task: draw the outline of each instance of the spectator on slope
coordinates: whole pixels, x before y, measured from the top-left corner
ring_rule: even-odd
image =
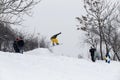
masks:
[[[105,59],[106,63],[110,63],[110,56],[108,52],[105,56]]]
[[[51,37],[51,40],[53,47],[56,43],[56,45],[60,45],[59,44],[57,37],[57,36],[61,34],[61,33],[61,32],[54,35]]]
[[[20,51],[18,47],[16,39],[13,43],[13,47],[15,52],[17,53],[21,52]]]
[[[91,47],[89,51],[91,56],[91,59],[94,63],[95,61],[95,54],[96,48]]]
[[[19,37],[17,38],[16,39],[17,44],[19,51],[19,52],[23,54],[24,41],[22,38],[23,37]]]

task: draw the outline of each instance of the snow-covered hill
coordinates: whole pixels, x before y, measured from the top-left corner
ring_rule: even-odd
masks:
[[[56,53],[52,53],[48,51],[50,50],[39,48],[41,49],[36,49],[32,51],[26,52],[23,54],[16,54],[5,52],[7,53],[1,52],[0,53],[0,80],[120,80],[120,63],[118,62],[113,61],[109,64],[108,64],[103,61],[98,61],[94,63],[89,60],[79,59],[71,57],[60,56],[54,55]]]

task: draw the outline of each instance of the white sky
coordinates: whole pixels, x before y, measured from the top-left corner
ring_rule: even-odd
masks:
[[[48,35],[50,34],[54,34],[60,32],[60,31],[63,32],[63,31],[66,32],[70,31],[71,32],[71,28],[73,28],[72,30],[74,30],[76,25],[78,25],[74,22],[76,22],[75,19],[76,16],[80,16],[83,12],[83,7],[81,7],[81,1],[83,0],[74,0],[68,1],[70,0],[42,0],[40,4],[39,4],[35,7],[33,13],[34,11],[33,17],[26,19],[27,23],[25,21],[25,25],[27,26],[31,26],[31,27],[36,29],[36,31],[37,31],[44,34]]]

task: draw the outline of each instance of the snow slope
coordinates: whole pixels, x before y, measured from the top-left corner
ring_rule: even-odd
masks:
[[[7,53],[1,52],[0,53],[0,80],[120,80],[120,63],[118,62],[113,61],[109,64],[108,64],[103,61],[98,61],[94,63],[89,60],[79,59],[71,57],[60,56],[54,55],[56,53],[52,53],[48,51],[50,50],[39,48],[41,49],[36,49],[32,51],[26,52],[23,54],[16,54],[5,52]]]

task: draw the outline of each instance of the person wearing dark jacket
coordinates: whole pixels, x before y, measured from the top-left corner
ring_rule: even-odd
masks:
[[[16,39],[13,43],[13,47],[15,52],[17,53],[21,52],[20,51],[17,44]]]
[[[57,37],[57,36],[61,34],[61,33],[61,32],[54,35],[51,37],[51,40],[53,47],[56,43],[56,45],[60,45],[59,44]]]
[[[95,56],[94,58],[96,49],[92,47],[91,47],[89,51],[91,56],[91,59],[94,63],[95,61]]]
[[[110,54],[108,52],[105,56],[105,61],[108,63],[110,63]]]
[[[24,41],[21,37],[18,37],[16,40],[18,48],[19,48],[20,53],[24,54],[23,53]]]

